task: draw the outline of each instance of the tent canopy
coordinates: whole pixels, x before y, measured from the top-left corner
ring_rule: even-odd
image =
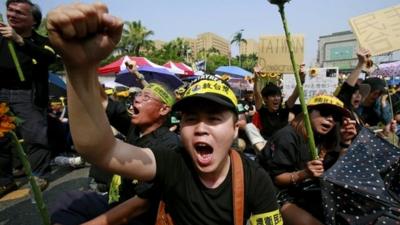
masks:
[[[171,69],[170,71],[176,74],[189,76],[194,75],[194,72],[191,67],[190,67],[182,62],[174,62],[170,61],[163,65],[163,66]]]
[[[239,67],[235,66],[221,66],[216,69],[215,74],[221,75],[226,74],[227,74],[233,77],[240,78],[245,78],[243,77],[252,75],[252,73]]]
[[[166,68],[162,66],[154,63],[144,57],[124,56],[122,56],[122,57],[115,61],[109,64],[102,67],[98,68],[97,72],[101,75],[105,75],[116,74],[126,69],[126,67],[125,62],[129,60],[137,62],[136,63],[136,64],[139,68],[145,66],[159,68]]]

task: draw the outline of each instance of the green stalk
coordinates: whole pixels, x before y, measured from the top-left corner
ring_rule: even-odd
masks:
[[[25,78],[22,70],[17,56],[15,51],[14,46],[11,40],[9,40],[7,41],[9,50],[14,63],[21,82],[26,80],[25,79]],[[3,22],[3,17],[0,13],[0,22]]]
[[[17,153],[23,165],[24,169],[25,172],[28,177],[30,184],[32,193],[34,194],[34,198],[36,202],[36,205],[42,218],[43,224],[46,225],[50,225],[50,219],[47,208],[44,202],[42,193],[37,184],[32,173],[30,164],[24,151],[16,135],[13,131],[9,131],[12,135],[17,151]]]
[[[312,131],[311,124],[307,108],[304,97],[304,93],[297,65],[295,59],[291,42],[291,37],[287,24],[284,8],[284,3],[280,4],[278,4],[279,10],[281,17],[286,37],[286,39],[289,51],[295,77],[299,95],[299,97],[303,113],[304,113],[304,120],[306,128],[308,140],[309,148],[312,159],[318,159],[318,152],[315,145],[314,136]]]
[[[389,86],[386,80],[387,79],[381,78],[383,79],[385,83],[388,96],[388,100],[390,105],[390,110],[392,117],[392,121],[394,118],[394,114],[392,102],[389,90]],[[392,135],[392,144],[397,146],[395,136],[396,135],[391,132],[390,131],[390,135]],[[378,64],[377,66],[376,64],[377,68],[378,70],[379,68]]]

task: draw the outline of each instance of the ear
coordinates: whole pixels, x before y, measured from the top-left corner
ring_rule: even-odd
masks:
[[[171,112],[171,107],[166,105],[167,104],[163,104],[163,106],[161,107],[159,111],[160,115],[164,116]]]
[[[235,134],[234,138],[236,139],[238,137],[239,127],[239,120],[234,124]]]

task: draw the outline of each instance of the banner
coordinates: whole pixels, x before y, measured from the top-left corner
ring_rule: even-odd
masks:
[[[278,36],[268,36],[260,37],[259,48],[259,58],[258,63],[262,68],[262,72],[290,73],[293,73],[293,69],[290,58],[289,50],[287,45],[286,38],[283,34]],[[303,63],[304,59],[304,35],[292,35],[292,45],[296,62],[299,64]]]
[[[312,97],[316,95],[325,94],[333,94],[338,85],[338,67],[331,67],[329,68],[312,68],[307,70],[306,73],[305,81],[303,85],[304,93],[304,97],[306,102]],[[283,91],[285,102],[292,93],[296,85],[294,74],[283,74]],[[299,100],[297,100],[296,104],[300,104]]]
[[[395,6],[359,16],[351,18],[349,22],[355,35],[356,36],[361,47],[366,48],[370,50],[372,55],[378,55],[400,49],[400,43],[399,39],[400,35],[400,5]]]

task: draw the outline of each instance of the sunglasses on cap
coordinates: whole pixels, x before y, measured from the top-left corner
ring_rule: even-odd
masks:
[[[327,117],[332,116],[333,120],[337,122],[341,122],[343,118],[343,116],[339,113],[332,109],[328,108],[315,108],[315,110],[319,111],[320,115],[323,117]]]

